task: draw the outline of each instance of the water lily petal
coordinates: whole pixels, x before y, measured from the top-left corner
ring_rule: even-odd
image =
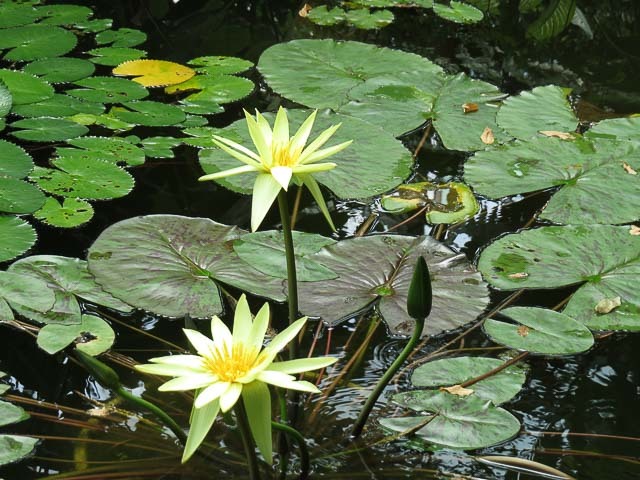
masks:
[[[336,231],[325,201],[319,186],[316,180],[310,175],[300,175],[299,177],[303,183],[309,190],[332,230]]]
[[[212,138],[212,141],[221,149],[240,161],[248,165],[251,165],[257,168],[261,168],[262,164],[256,161],[247,155],[244,154],[229,147],[215,138]],[[235,144],[239,146],[239,144]]]
[[[306,158],[312,154],[328,141],[331,136],[340,128],[341,124],[337,124],[332,126],[325,130],[310,144],[305,148],[298,159],[298,163],[305,163]]]
[[[324,368],[336,362],[339,359],[335,357],[314,357],[310,358],[303,358],[272,363],[267,369],[267,371],[275,371],[290,374],[294,374]]]
[[[173,355],[153,358],[149,359],[149,362],[166,365],[176,365],[189,366],[195,368],[197,368],[203,364],[201,356],[195,355],[186,355],[181,354],[177,355]]]
[[[232,334],[227,326],[217,316],[213,316],[211,320],[211,331],[213,342],[216,346],[216,350],[222,346],[224,346],[230,349],[233,343],[232,338]]]
[[[270,167],[272,163],[271,144],[271,131],[267,121],[256,110],[256,116],[257,120],[245,110],[245,115],[249,132],[259,154],[262,164]]]
[[[306,156],[304,160],[300,160],[300,163],[305,164],[310,164],[324,159],[335,154],[348,147],[354,140],[350,140],[315,152],[307,156]]]
[[[242,294],[236,305],[234,316],[233,329],[232,335],[234,344],[239,343],[246,343],[250,338],[252,327],[252,317],[245,294]]]
[[[269,304],[265,303],[261,309],[259,310],[254,319],[249,337],[246,344],[251,346],[258,350],[262,348],[270,318],[270,311]]]
[[[213,401],[216,400],[230,388],[231,384],[230,382],[217,382],[210,385],[205,388],[199,393],[195,399],[194,404],[195,408],[201,408]]]
[[[202,373],[206,373],[206,370],[200,361],[200,365],[196,368],[190,366],[182,365],[160,364],[150,364],[136,365],[135,368],[139,371],[150,374],[164,376],[185,376]]]
[[[266,370],[257,375],[258,380],[283,388],[291,389],[314,393],[319,393],[320,391],[317,387],[309,382],[303,381],[298,381],[292,376],[281,372]]]
[[[193,408],[190,421],[191,425],[183,453],[182,459],[182,463],[186,463],[201,444],[211,428],[217,416],[220,409],[218,400],[215,400],[201,408]]]
[[[229,411],[235,404],[239,398],[243,388],[242,384],[236,383],[232,383],[229,387],[220,397],[220,407],[223,413]]]
[[[215,180],[221,178],[225,178],[231,176],[258,171],[261,171],[255,167],[251,165],[242,166],[217,172],[199,177],[197,181],[202,181]]]
[[[307,118],[299,128],[295,134],[292,138],[290,142],[290,150],[297,152],[301,152],[305,145],[311,132],[316,116],[318,110],[314,110]]]
[[[242,388],[242,398],[247,413],[248,421],[252,435],[260,452],[268,463],[272,464],[272,441],[271,418],[271,397],[269,389],[265,383],[255,381],[246,385]]]
[[[285,145],[289,143],[289,124],[287,115],[286,111],[283,107],[279,107],[274,124],[272,140],[272,144]]]
[[[178,391],[191,390],[204,387],[216,383],[218,379],[217,376],[211,373],[204,373],[200,374],[190,374],[185,376],[177,377],[166,382],[157,389],[160,391]]]
[[[280,333],[276,335],[263,351],[262,351],[258,360],[267,359],[270,364],[280,350],[281,351],[290,341],[294,339],[306,323],[307,317],[304,317],[297,320]]]
[[[261,164],[260,156],[251,150],[238,143],[224,137],[216,135],[212,135],[213,140],[217,140],[217,141],[237,150],[242,153],[255,160],[259,164]]]
[[[270,173],[285,191],[288,189],[289,183],[293,174],[292,168],[283,166],[279,166],[270,168]]]
[[[281,189],[280,185],[271,174],[259,174],[256,179],[253,188],[251,226],[251,231],[256,231],[266,215]]]
[[[328,162],[327,163],[311,164],[296,165],[293,169],[294,174],[305,174],[331,170],[338,166],[334,163]]]
[[[198,354],[204,356],[208,354],[214,347],[212,340],[207,337],[199,332],[195,330],[189,329],[183,329],[183,330],[189,341],[195,349]]]

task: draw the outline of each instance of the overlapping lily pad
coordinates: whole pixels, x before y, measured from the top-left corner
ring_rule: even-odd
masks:
[[[121,138],[115,137],[85,137],[71,140],[70,139],[69,144],[84,150],[86,155],[88,155],[87,159],[92,158],[97,158],[117,164],[126,164],[132,166],[142,165],[145,161],[145,154],[143,150],[130,142]],[[65,155],[71,153],[65,151]]]
[[[338,278],[316,282],[303,282],[299,284],[300,310],[307,315],[320,317],[331,326],[355,315],[377,302],[380,311],[392,334],[408,335],[412,332],[414,321],[406,312],[406,300],[409,286],[417,256],[422,255],[428,263],[431,276],[433,292],[433,309],[425,324],[423,335],[435,335],[461,326],[474,320],[484,309],[488,302],[487,289],[479,274],[467,262],[463,255],[457,255],[446,247],[432,238],[423,236],[415,238],[403,236],[382,235],[345,240],[325,248],[309,257],[338,274]]]
[[[221,75],[226,74],[228,75],[241,73],[255,66],[252,62],[241,58],[224,56],[205,56],[195,58],[189,61],[188,64],[195,67],[196,71],[212,75]]]
[[[186,100],[192,102],[205,102],[221,104],[228,103],[239,100],[246,97],[251,94],[254,89],[254,83],[245,78],[229,75],[196,75],[188,80],[179,84],[170,86],[165,88],[165,93],[174,94],[184,92],[195,92],[187,96]]]
[[[207,318],[220,313],[222,309],[219,290],[215,281],[226,283],[258,295],[281,301],[285,299],[281,280],[263,274],[241,261],[233,251],[233,242],[246,232],[232,226],[222,225],[205,218],[192,218],[170,215],[152,215],[128,219],[115,224],[106,229],[91,246],[88,256],[90,270],[105,290],[131,305],[168,317],[182,317],[186,315],[197,318]],[[127,282],[122,283],[122,278],[128,278]]]
[[[0,215],[0,262],[11,260],[22,254],[34,245],[37,238],[37,234],[31,225],[24,220],[13,216]]]
[[[39,23],[46,25],[61,25],[70,26],[86,22],[88,18],[92,16],[93,13],[91,9],[85,6],[77,5],[46,5],[37,7],[38,14],[43,18]]]
[[[4,127],[4,117],[10,113],[13,103],[11,93],[7,87],[0,80],[0,122],[2,122],[2,126],[0,126],[1,131]]]
[[[4,29],[5,28],[29,24],[35,22],[41,15],[32,5],[26,4],[22,4],[11,2],[2,2],[0,5],[0,28]]]
[[[4,140],[0,140],[0,157],[2,161],[0,164],[0,176],[18,178],[23,178],[33,169],[33,162],[29,154],[28,154],[20,147],[10,142]]]
[[[507,290],[523,288],[553,288],[570,285],[581,285],[577,292],[573,294],[563,313],[583,323],[591,329],[600,330],[640,330],[640,291],[636,286],[637,275],[640,270],[640,236],[632,234],[633,230],[627,226],[590,225],[584,226],[546,227],[505,236],[490,244],[481,254],[478,267],[487,281],[497,288]],[[601,300],[621,297],[621,305],[606,313],[598,313],[595,308]]]
[[[139,59],[146,56],[146,52],[142,50],[126,47],[103,47],[90,50],[87,53],[94,56],[89,60],[92,62],[99,65],[112,66],[117,66],[124,62]]]
[[[74,83],[82,88],[68,90],[66,94],[92,102],[103,103],[119,103],[139,100],[148,96],[148,91],[142,86],[129,80],[121,78],[92,76]]]
[[[33,103],[52,97],[54,93],[53,87],[45,81],[34,76],[23,72],[6,69],[0,69],[0,83],[2,81],[11,93],[13,105],[19,105]]]
[[[38,278],[7,271],[0,271],[0,302],[2,306],[0,309],[4,316],[0,321],[9,321],[13,320],[13,314],[8,307],[7,302],[14,308],[21,308],[28,306],[34,311],[45,313],[53,307],[55,300],[54,292],[48,289],[47,283]]]
[[[81,315],[81,323],[72,325],[49,324],[41,328],[37,337],[37,345],[49,354],[53,354],[58,352],[75,342],[76,348],[90,355],[95,356],[105,352],[112,346],[115,339],[115,334],[109,324],[97,316],[91,315]]]
[[[45,198],[43,193],[33,184],[16,178],[6,177],[0,177],[0,212],[6,213],[23,214],[32,213],[39,209],[44,204]]]
[[[615,140],[629,142],[636,144],[640,144],[640,116],[629,117],[603,120],[592,127],[585,133],[585,137],[592,139],[600,139]]]
[[[453,0],[448,5],[436,2],[433,3],[433,11],[439,16],[447,20],[457,23],[467,24],[480,22],[484,17],[484,15],[482,11],[472,5]]]
[[[27,437],[15,435],[3,434],[0,437],[0,465],[6,465],[18,461],[31,453],[34,449],[39,440],[34,437]]]
[[[51,97],[37,102],[24,105],[18,105],[13,107],[12,112],[22,117],[53,117],[57,118],[62,117],[71,117],[80,114],[85,114],[98,115],[102,113],[105,107],[100,103],[84,101],[68,95],[62,94],[55,94]]]
[[[144,59],[124,62],[113,69],[113,75],[134,76],[133,81],[147,87],[157,87],[178,84],[185,82],[194,76],[196,72],[192,69],[178,63],[160,60]]]
[[[145,42],[147,38],[147,36],[145,32],[135,29],[125,28],[121,28],[116,30],[106,30],[99,33],[95,36],[95,40],[98,45],[105,45],[109,44],[113,47],[133,47]]]
[[[179,108],[175,106],[159,102],[142,100],[144,101],[138,101],[125,103],[121,104],[127,109],[118,108],[111,111],[115,117],[131,124],[149,126],[168,126],[177,124],[183,122],[186,117],[184,112]]]
[[[94,73],[95,69],[94,64],[84,59],[68,57],[63,57],[59,58],[47,58],[35,61],[25,66],[23,70],[28,73],[39,77],[49,82],[54,83],[74,82],[90,76]]]
[[[37,142],[52,142],[66,140],[79,137],[89,132],[88,128],[73,121],[60,118],[41,117],[37,118],[26,118],[12,123],[11,127],[19,130],[13,131],[12,135],[22,140]]]
[[[54,26],[47,26],[39,24],[34,24],[4,29],[0,29],[0,50],[8,50],[4,55],[4,59],[11,61],[30,61],[44,58],[57,57],[66,54],[76,46],[77,40],[76,36],[70,31]]]
[[[76,227],[90,221],[94,213],[93,206],[84,200],[75,198],[65,198],[61,203],[56,199],[51,197],[47,197],[45,203],[39,210],[34,213],[34,217],[43,222],[49,225],[62,228],[69,228]]]
[[[29,418],[29,415],[20,407],[4,401],[0,401],[0,427],[3,426],[9,425],[23,421]]]

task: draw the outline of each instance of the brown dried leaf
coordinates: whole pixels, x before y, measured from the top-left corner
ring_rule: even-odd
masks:
[[[637,175],[637,171],[632,168],[628,163],[624,162],[623,163],[623,167],[625,171],[629,174],[633,175]]]
[[[303,18],[306,18],[312,9],[312,6],[310,5],[305,3],[303,7],[299,10],[298,15]]]
[[[509,273],[508,278],[513,279],[523,279],[528,277],[529,276],[528,273],[523,272],[520,272],[516,273],[510,274]]]
[[[601,300],[596,304],[595,309],[596,313],[601,314],[607,314],[609,313],[621,305],[621,297],[618,296],[613,298],[608,299],[606,298]]]
[[[522,337],[526,337],[529,333],[530,332],[530,328],[524,325],[520,325],[517,330],[518,335]]]
[[[490,127],[486,127],[482,133],[480,138],[483,143],[489,145],[493,144],[495,142],[495,138],[492,130]]]
[[[571,140],[575,137],[570,133],[557,131],[539,131],[539,133],[549,137],[553,137],[558,138],[565,140]]]
[[[635,225],[632,225],[629,231],[630,234],[635,236],[639,236],[640,234],[640,227]]]
[[[479,108],[478,104],[474,103],[465,103],[462,105],[463,113],[467,114],[475,112],[479,110]]]
[[[459,385],[455,385],[448,387],[441,387],[440,389],[441,391],[445,391],[453,395],[464,397],[471,395],[474,391],[473,389],[469,389],[462,386],[458,384]]]

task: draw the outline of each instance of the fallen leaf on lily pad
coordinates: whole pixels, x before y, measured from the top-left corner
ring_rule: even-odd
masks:
[[[463,112],[466,114],[476,112],[480,109],[477,103],[464,103],[462,106]]]
[[[458,384],[459,385],[455,385],[448,387],[441,387],[440,390],[442,391],[446,391],[447,393],[461,397],[465,397],[470,395],[475,392],[474,391],[473,389],[465,388]]]
[[[629,231],[630,234],[636,236],[640,235],[640,227],[636,226],[637,225],[632,225]]]
[[[304,18],[308,16],[309,12],[311,11],[313,7],[308,4],[305,3],[302,8],[298,11],[299,16]]]
[[[563,140],[571,140],[575,137],[570,133],[558,131],[553,131],[549,130],[547,131],[540,131],[539,133],[548,137],[552,137],[559,138]]]
[[[637,175],[637,171],[632,168],[628,163],[624,162],[623,165],[624,170],[629,174],[633,175]]]
[[[529,333],[530,332],[530,328],[524,325],[520,325],[517,329],[517,333],[522,337],[526,337]]]
[[[606,298],[601,300],[597,303],[595,307],[595,311],[599,314],[607,314],[609,313],[621,305],[621,298],[622,297],[618,296],[613,298]]]
[[[523,279],[528,277],[528,273],[522,272],[518,272],[516,273],[510,274],[509,273],[508,278],[513,279]]]
[[[193,77],[196,73],[193,69],[177,63],[168,61],[144,59],[145,60],[135,60],[124,62],[113,69],[113,74],[123,76],[136,76],[132,80],[146,87],[159,87],[183,83]]]
[[[483,132],[482,131],[481,138],[482,142],[488,145],[490,145],[494,143],[495,142],[495,138],[492,130],[490,127],[486,127]]]

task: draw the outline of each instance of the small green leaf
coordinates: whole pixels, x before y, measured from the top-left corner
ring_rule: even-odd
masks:
[[[448,6],[440,3],[433,3],[433,11],[442,18],[457,23],[465,24],[476,23],[480,21],[485,17],[482,11],[471,5],[465,3],[452,0]]]
[[[348,10],[345,15],[345,21],[350,24],[359,29],[370,30],[382,28],[392,23],[394,19],[394,16],[392,12],[388,10],[383,10],[369,11],[369,9],[362,9]]]
[[[30,4],[22,4],[15,2],[0,2],[0,29],[25,25],[33,23],[41,17],[40,13]]]
[[[343,9],[336,7],[330,9],[325,5],[319,5],[313,7],[311,11],[308,14],[306,18],[317,25],[326,26],[333,26],[346,20],[346,13]]]
[[[95,69],[94,64],[84,59],[67,57],[59,58],[47,58],[35,61],[26,65],[23,69],[25,72],[39,77],[51,83],[64,83],[77,81],[90,76],[94,73]]]
[[[75,82],[77,85],[84,88],[67,90],[66,94],[92,102],[101,103],[119,103],[142,99],[148,95],[147,89],[135,82],[123,78],[105,77],[96,76],[88,78]],[[2,71],[0,71],[0,78],[2,75]]]
[[[52,142],[71,139],[82,136],[88,132],[88,128],[75,122],[60,118],[39,117],[41,118],[27,118],[13,122],[10,126],[19,130],[11,132],[12,135],[22,140],[37,142]]]
[[[551,0],[548,4],[546,8],[538,18],[531,24],[527,30],[527,35],[539,41],[548,40],[560,34],[571,22],[574,16],[576,5],[576,0]]]
[[[112,111],[112,113],[115,117],[131,124],[147,126],[168,126],[180,123],[185,120],[185,113],[179,108],[175,106],[159,102],[151,101],[136,101],[121,104],[129,110],[119,108]]]
[[[95,64],[109,66],[116,66],[127,61],[140,59],[141,58],[146,57],[147,53],[145,51],[137,49],[125,47],[102,47],[89,50],[87,53],[93,56],[93,58],[88,59]]]
[[[23,219],[11,216],[0,215],[0,262],[12,260],[25,252],[35,244],[37,238],[37,234],[31,225]]]
[[[185,101],[196,103],[204,102],[222,104],[240,100],[252,93],[255,87],[252,81],[245,78],[228,75],[196,75],[185,82],[165,88],[165,92],[171,94],[193,91],[197,91],[197,93],[193,93],[186,97]]]
[[[12,97],[11,93],[7,87],[0,80],[0,120],[8,114],[11,110],[12,104],[13,104]]]
[[[6,465],[17,461],[29,455],[34,449],[39,440],[34,437],[27,437],[3,434],[4,435],[0,435],[0,465]]]
[[[71,145],[83,149],[88,156],[87,158],[97,158],[117,164],[125,163],[131,166],[143,165],[145,161],[145,154],[143,150],[129,142],[123,139],[115,137],[83,137],[67,141]],[[66,151],[60,156],[66,156],[72,152]],[[72,156],[82,155],[83,154],[78,152]]]
[[[179,139],[171,137],[148,137],[142,140],[141,144],[143,148],[145,156],[155,158],[174,158],[174,153],[172,149],[182,144],[182,139]]]
[[[111,44],[112,47],[133,47],[145,42],[148,36],[142,31],[135,29],[121,28],[116,30],[105,30],[96,35],[95,40],[98,45],[104,45]]]
[[[64,199],[62,204],[56,199],[48,196],[42,208],[34,213],[34,217],[43,222],[54,227],[65,228],[71,228],[76,227],[90,221],[93,216],[94,212],[93,208],[90,203],[80,199],[72,198],[68,198]]]
[[[93,14],[92,10],[86,6],[74,5],[48,5],[37,7],[37,11],[40,16],[44,17],[40,22],[41,24],[50,25],[58,25],[71,26],[80,23],[86,22]]]
[[[33,103],[52,97],[54,93],[53,87],[43,80],[36,77],[20,71],[16,71],[5,69],[0,69],[0,81],[4,83],[12,95],[13,105],[19,105]]]
[[[0,166],[0,176],[4,177],[23,178],[33,169],[33,162],[29,154],[28,154],[20,147],[14,144],[4,140],[0,140],[0,159],[2,159]]]
[[[30,61],[44,58],[57,57],[66,54],[76,46],[77,40],[76,36],[70,31],[54,26],[47,26],[39,24],[4,29],[0,29],[0,50],[10,49],[4,54],[4,59],[10,61]]]
[[[218,75],[229,74],[227,75],[241,73],[253,67],[253,63],[247,60],[235,57],[219,56],[205,56],[192,59],[186,64],[196,67],[195,70],[201,73],[205,73],[208,75]]]
[[[75,342],[76,348],[92,356],[95,356],[105,352],[112,346],[115,339],[115,334],[109,324],[98,317],[91,315],[82,315],[82,319],[80,324],[72,325],[58,325],[54,324],[46,325],[40,329],[37,339],[37,345],[46,352],[50,354],[55,354]]]
[[[45,199],[41,191],[34,185],[28,182],[18,179],[9,177],[0,177],[0,212],[19,214],[23,214],[32,213],[39,209],[44,203]]]
[[[31,118],[36,117],[71,117],[80,114],[87,114],[98,115],[104,111],[104,106],[100,103],[89,102],[78,99],[74,97],[62,94],[54,94],[52,97],[30,104],[14,106],[12,112],[22,117],[27,117]]]
[[[4,401],[0,401],[0,426],[4,426],[9,425],[23,421],[29,418],[29,415],[20,407]]]

